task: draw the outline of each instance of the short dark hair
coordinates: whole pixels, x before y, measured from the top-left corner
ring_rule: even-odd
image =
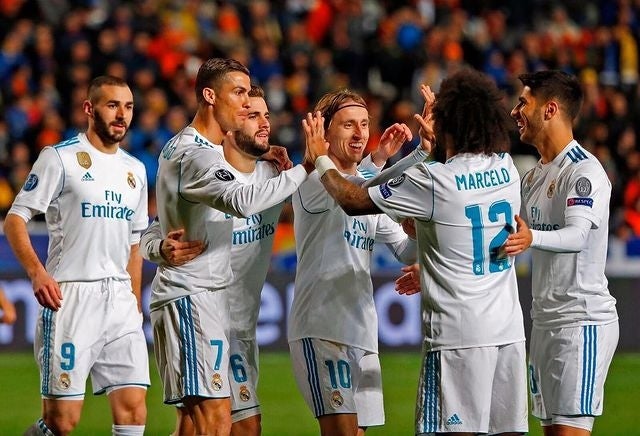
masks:
[[[101,95],[100,89],[104,86],[118,86],[129,87],[128,83],[123,79],[118,77],[106,75],[96,77],[91,81],[87,91],[87,98],[91,103],[95,103],[99,99]]]
[[[195,90],[198,103],[202,103],[204,100],[202,93],[205,87],[210,87],[217,91],[219,90],[219,86],[227,74],[235,71],[243,73],[249,76],[249,71],[246,66],[234,59],[226,58],[210,58],[201,65],[198,71],[195,84]]]
[[[252,84],[251,87],[250,91],[248,92],[248,96],[250,97],[265,98],[265,94],[263,88],[257,85]]]
[[[367,104],[363,97],[356,92],[346,88],[334,91],[333,91],[324,95],[316,104],[314,108],[314,112],[320,111],[324,119],[324,125],[325,131],[327,130],[331,120],[340,107],[345,103],[351,101],[355,102],[357,105],[361,105],[367,110]]]
[[[445,79],[442,83],[433,108],[434,126],[438,144],[438,148],[444,147],[446,134],[450,135],[457,153],[471,152],[489,154],[507,151],[509,147],[509,129],[511,122],[503,102],[503,95],[492,80],[485,75],[469,68],[464,68]]]
[[[529,87],[531,91],[531,95],[538,100],[542,100],[545,104],[548,100],[557,99],[559,104],[563,109],[571,122],[579,115],[583,100],[583,92],[577,77],[559,70],[545,70],[532,73],[527,73],[517,76],[523,85]]]

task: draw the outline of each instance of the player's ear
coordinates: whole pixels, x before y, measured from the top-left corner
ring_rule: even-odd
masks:
[[[85,100],[83,103],[83,110],[85,114],[91,117],[93,116],[93,107],[92,103],[88,100]]]
[[[559,107],[556,101],[550,101],[547,105],[544,115],[544,119],[547,120],[551,119],[559,110]]]
[[[209,104],[212,105],[216,104],[215,103],[215,98],[216,100],[215,92],[212,88],[206,87],[205,87],[202,92],[204,100]]]

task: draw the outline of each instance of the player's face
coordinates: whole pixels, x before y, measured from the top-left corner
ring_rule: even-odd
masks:
[[[89,115],[93,120],[92,126],[95,132],[105,145],[111,145],[120,143],[126,135],[133,116],[133,96],[129,86],[124,86],[106,85],[101,88],[101,93],[98,100],[90,105],[90,110]]]
[[[325,134],[326,138],[329,143],[329,155],[338,161],[343,169],[353,168],[359,163],[362,158],[364,150],[369,138],[369,118],[367,109],[360,106],[351,106],[338,110],[334,115]],[[359,104],[353,101],[342,104]]]
[[[235,71],[227,74],[215,96],[214,112],[214,116],[224,132],[240,130],[247,117],[250,101],[248,94],[250,87],[250,81],[249,76],[241,72]]]
[[[522,142],[535,145],[543,130],[543,116],[544,108],[539,106],[535,98],[531,95],[531,91],[529,87],[525,86],[519,98],[519,102],[512,110],[510,114],[512,118],[516,121],[519,130],[520,138]]]
[[[250,97],[250,102],[251,106],[249,112],[241,130],[235,132],[235,142],[240,150],[252,156],[258,157],[266,153],[269,149],[270,124],[268,108],[264,99],[259,97]]]

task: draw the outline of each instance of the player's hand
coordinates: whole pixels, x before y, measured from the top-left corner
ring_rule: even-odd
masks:
[[[51,310],[56,311],[61,307],[63,297],[58,284],[44,269],[32,278],[32,284],[35,296],[40,305]]]
[[[523,252],[531,245],[533,236],[531,231],[524,220],[520,216],[516,215],[515,218],[517,227],[516,228],[516,232],[509,235],[503,249],[507,255],[514,256]]]
[[[420,285],[420,281],[419,266],[417,263],[412,265],[404,266],[400,269],[405,273],[399,277],[395,282],[395,289],[399,294],[404,295],[412,295],[420,292],[421,288]]]
[[[378,166],[383,166],[388,159],[399,151],[404,143],[413,139],[412,131],[403,123],[396,123],[385,129],[382,135],[377,149],[373,151],[371,157],[374,163]]]
[[[272,163],[278,170],[280,172],[287,170],[293,167],[293,163],[290,159],[288,155],[286,147],[272,145],[267,153],[263,154],[260,158],[264,160]]]
[[[15,307],[12,303],[5,299],[5,303],[0,309],[0,324],[10,324],[8,325],[14,324],[17,318]]]
[[[415,222],[413,218],[405,218],[401,223],[401,225],[404,231],[410,238],[415,240],[416,238],[416,233]]]
[[[169,232],[166,238],[162,240],[160,248],[161,255],[168,264],[175,266],[179,266],[184,264],[201,254],[205,250],[205,245],[203,241],[183,241],[181,240],[185,233],[184,229],[181,229]]]
[[[414,118],[420,126],[419,133],[421,141],[421,146],[426,153],[430,153],[435,145],[435,139],[434,124],[432,110],[435,103],[435,95],[429,86],[422,84],[420,88],[421,93],[425,101],[422,114],[415,114]]]
[[[302,125],[305,137],[306,148],[304,160],[307,165],[315,166],[315,161],[319,156],[328,154],[327,153],[329,145],[324,136],[324,118],[319,111],[314,114],[308,113],[305,119],[302,120]]]

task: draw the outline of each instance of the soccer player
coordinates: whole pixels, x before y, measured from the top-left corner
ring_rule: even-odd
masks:
[[[583,96],[579,82],[574,76],[558,71],[541,71],[518,76],[524,87],[511,114],[518,125],[521,141],[535,146],[541,157],[537,165],[522,177],[522,216],[517,218],[519,230],[507,241],[507,253],[518,254],[530,246],[532,250],[532,316],[533,322],[529,358],[530,386],[533,414],[540,419],[545,435],[590,435],[595,417],[602,414],[604,383],[618,340],[619,331],[615,300],[609,292],[605,275],[611,184],[602,166],[595,157],[581,146],[573,137],[572,124],[580,110]]]
[[[463,69],[443,81],[433,109],[433,124],[438,146],[446,152],[446,162],[419,163],[384,184],[364,189],[344,179],[325,155],[320,115],[308,115],[305,127],[308,149],[306,159],[315,162],[323,185],[344,209],[352,215],[385,212],[397,221],[414,217],[418,241],[424,333],[423,359],[416,410],[416,434],[447,433],[522,433],[527,431],[527,411],[524,330],[515,272],[510,259],[498,250],[505,242],[520,206],[519,181],[518,173],[509,155],[502,152],[508,145],[508,116],[501,104],[501,96],[493,81],[473,70]],[[423,140],[432,142],[430,122],[419,116]]]
[[[228,373],[229,360],[229,287],[234,278],[230,263],[234,221],[229,216],[244,217],[249,224],[258,219],[258,214],[280,203],[294,192],[307,177],[307,171],[301,164],[283,172],[279,176],[260,183],[254,181],[264,176],[261,169],[248,176],[256,162],[238,162],[238,170],[232,166],[221,144],[225,134],[231,141],[235,131],[239,131],[250,113],[249,71],[235,60],[215,58],[205,62],[198,71],[195,87],[198,109],[192,123],[170,140],[161,151],[156,187],[161,238],[166,238],[170,231],[184,229],[184,240],[202,241],[206,247],[203,253],[191,261],[178,265],[160,264],[152,285],[151,312],[157,364],[164,386],[164,402],[170,404],[182,403],[194,424],[196,434],[228,434],[231,430],[231,394]],[[258,156],[265,151],[245,149],[242,153]],[[251,229],[252,238],[261,230]]]
[[[295,377],[303,397],[319,423],[321,434],[330,435],[362,433],[367,427],[384,424],[381,374],[378,354],[377,321],[370,270],[374,241],[385,242],[400,261],[415,262],[416,252],[415,241],[409,239],[400,226],[385,216],[372,215],[354,218],[347,216],[323,188],[318,173],[314,171],[293,197],[297,265],[294,297],[288,321],[288,338]],[[354,178],[359,177],[359,183],[373,172],[378,172],[391,153],[373,154],[360,164],[369,136],[369,116],[366,104],[360,95],[348,90],[339,90],[321,97],[315,108],[323,115],[325,134],[319,140],[328,143],[330,159],[342,173]],[[397,150],[412,134],[403,124],[394,136]],[[417,151],[404,159],[404,168],[427,157],[423,151]]]
[[[145,395],[149,380],[147,347],[142,328],[140,297],[142,259],[138,249],[140,234],[148,225],[147,204],[147,178],[143,164],[119,148],[133,118],[133,95],[125,81],[114,77],[100,75],[91,82],[83,109],[88,118],[88,131],[52,147],[44,147],[6,218],[4,229],[13,251],[32,281],[35,297],[41,305],[36,332],[35,355],[40,368],[40,382],[44,415],[24,433],[30,435],[67,435],[74,429],[80,419],[87,377],[90,373],[95,394],[107,393],[112,411],[114,435],[143,435],[146,415]],[[29,239],[27,221],[44,212],[50,237],[46,269],[40,262]]]
[[[226,219],[233,221],[233,232],[231,236],[231,268],[235,277],[228,285],[230,309],[230,339],[229,343],[232,431],[233,435],[260,435],[261,410],[257,394],[258,370],[258,348],[256,338],[257,319],[260,307],[260,296],[269,266],[275,230],[283,203],[278,204],[244,219],[227,215]],[[262,182],[279,175],[276,167],[270,162],[258,159],[269,150],[270,117],[263,91],[260,87],[252,86],[249,92],[250,108],[241,130],[235,131],[233,137],[225,137],[223,145],[225,159],[232,168],[232,172],[237,179],[248,184]],[[156,220],[143,236],[141,242],[143,257],[155,262],[177,265],[188,261],[199,255],[204,245],[199,241],[188,242],[179,240],[183,232],[179,230],[162,240],[159,224]],[[193,425],[189,416],[183,408],[179,408],[179,424],[174,434],[192,434]]]

